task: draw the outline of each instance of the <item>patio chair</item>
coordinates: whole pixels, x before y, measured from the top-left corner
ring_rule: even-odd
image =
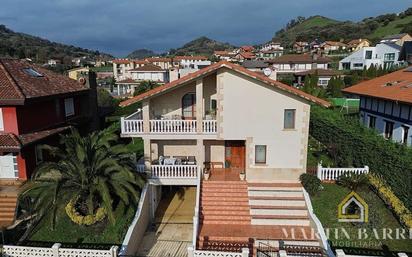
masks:
[[[196,161],[195,156],[188,156],[187,163],[189,165],[196,165]]]

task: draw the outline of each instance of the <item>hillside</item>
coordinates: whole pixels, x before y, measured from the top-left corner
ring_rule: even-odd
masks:
[[[103,58],[112,58],[112,56],[104,53],[99,53],[99,51],[95,51],[69,45],[54,42],[38,37],[12,31],[5,26],[0,24],[0,57],[26,58],[30,58],[35,62],[40,63],[44,63],[49,59],[58,59],[66,64],[70,64],[73,57],[87,56],[93,58],[99,56]]]
[[[298,17],[292,20],[282,29],[275,33],[274,39],[290,46],[294,41],[310,41],[314,39],[327,40],[350,40],[356,38],[367,38],[374,42],[387,35],[402,33],[412,33],[412,8],[410,8],[399,14],[386,14],[375,17],[368,17],[359,22],[345,21],[339,21],[321,16],[313,16],[308,18],[302,17]]]
[[[138,49],[127,55],[127,58],[136,59],[140,59],[153,56],[156,56],[156,53],[151,50],[145,49]]]
[[[181,47],[176,49],[170,49],[169,54],[174,55],[196,55],[194,54],[203,55],[208,55],[206,56],[212,55],[214,51],[218,51],[235,48],[236,47],[228,43],[224,43],[204,37],[201,37],[187,43]]]

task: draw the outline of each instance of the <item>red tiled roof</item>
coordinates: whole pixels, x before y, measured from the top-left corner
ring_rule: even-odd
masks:
[[[250,52],[254,50],[254,47],[252,46],[242,46],[241,48],[243,51]]]
[[[252,59],[256,58],[255,54],[254,54],[251,52],[240,52],[239,55],[241,55],[243,58],[248,59]]]
[[[136,80],[134,80],[130,78],[125,79],[120,81],[117,81],[116,84],[133,84],[140,83]]]
[[[150,63],[149,63],[142,66],[141,66],[137,68],[130,70],[130,72],[136,71],[137,72],[143,72],[160,71],[164,71],[160,66],[154,65]]]
[[[270,60],[266,61],[269,63],[275,64],[294,63],[328,63],[332,61],[330,58],[326,57],[318,56],[315,60],[311,55],[307,54],[286,54],[288,55],[283,55],[277,58]]]
[[[14,134],[10,133],[0,133],[0,151],[14,152],[18,152],[20,150],[21,146],[21,144],[17,137]]]
[[[205,60],[209,59],[205,56],[177,56],[173,58],[174,61],[187,60]]]
[[[51,71],[23,60],[11,59],[4,59],[0,59],[0,104],[23,104],[25,99],[41,97],[53,95],[72,93],[89,90],[88,88],[73,80],[63,75],[55,73]],[[40,74],[42,76],[33,76],[28,73],[29,69],[31,69]]]
[[[173,60],[170,58],[154,57],[150,58],[145,58],[145,61],[150,62],[170,62]]]
[[[132,61],[128,59],[115,59],[114,61],[113,59],[113,63],[120,64],[128,64]]]
[[[330,103],[322,99],[313,96],[293,87],[271,79],[261,74],[256,73],[249,70],[239,65],[235,64],[225,61],[221,61],[211,65],[193,73],[187,75],[179,79],[158,87],[139,95],[124,101],[120,103],[120,106],[124,107],[134,103],[140,101],[171,89],[180,85],[194,81],[198,77],[204,76],[224,67],[235,71],[262,82],[280,89],[287,92],[298,96],[309,101],[328,107],[330,106]]]
[[[133,60],[133,63],[136,64],[148,64],[149,62],[150,61],[142,60]]]
[[[22,144],[23,145],[27,145],[34,142],[41,140],[52,135],[55,135],[72,127],[68,126],[64,126],[66,127],[53,128],[55,129],[44,130],[36,132],[25,134],[19,135],[19,138]]]
[[[353,86],[343,89],[343,92],[358,95],[367,96],[390,100],[395,101],[403,102],[408,104],[412,104],[412,65],[408,68],[404,69],[387,74],[367,81],[361,82]]]
[[[330,69],[310,69],[312,70],[303,71],[295,73],[297,75],[301,75],[316,74],[320,76],[337,76],[342,74],[342,72]]]

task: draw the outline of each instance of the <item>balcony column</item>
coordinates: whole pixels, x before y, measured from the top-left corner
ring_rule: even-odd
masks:
[[[144,158],[145,170],[150,172],[151,170],[151,142],[149,138],[145,138],[143,139],[144,153]]]
[[[196,82],[196,115],[197,129],[197,133],[202,133],[203,131],[203,81],[202,79],[198,79]]]
[[[203,168],[203,167],[205,160],[205,148],[204,144],[203,139],[197,139],[196,146],[197,144],[196,150],[197,148],[196,154],[197,166]]]
[[[150,131],[150,122],[149,105],[149,101],[145,100],[147,101],[143,101],[142,105],[142,109],[143,125],[143,132],[145,133],[149,133]]]

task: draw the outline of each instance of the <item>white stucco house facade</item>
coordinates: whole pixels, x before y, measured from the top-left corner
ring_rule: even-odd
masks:
[[[392,43],[380,43],[373,47],[364,47],[339,61],[339,70],[363,70],[365,66],[368,69],[371,65],[385,67],[391,67],[395,65],[401,65],[403,62],[398,61],[401,48],[399,45]]]

